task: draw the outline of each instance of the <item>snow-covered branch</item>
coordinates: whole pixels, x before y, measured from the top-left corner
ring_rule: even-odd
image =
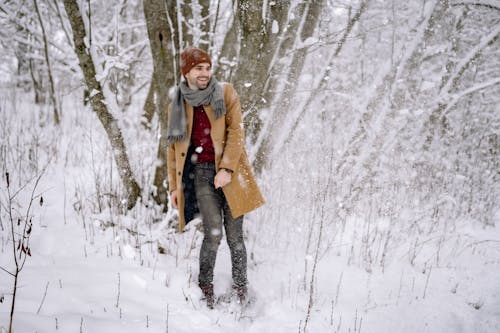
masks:
[[[456,1],[451,4],[451,6],[469,5],[476,6],[482,6],[494,9],[500,10],[499,2],[496,0],[462,0],[460,1]]]
[[[449,78],[446,84],[443,88],[441,92],[441,96],[445,95],[449,93],[451,89],[453,89],[457,82],[460,77],[467,68],[472,61],[477,57],[484,48],[492,43],[497,39],[500,32],[500,25],[497,25],[494,30],[487,35],[483,37],[479,43],[471,50],[468,53],[457,65],[455,70]]]
[[[500,77],[498,77],[483,83],[474,86],[458,93],[456,93],[449,96],[453,99],[448,103],[446,108],[444,112],[445,113],[451,109],[460,99],[466,96],[495,85],[500,84]]]

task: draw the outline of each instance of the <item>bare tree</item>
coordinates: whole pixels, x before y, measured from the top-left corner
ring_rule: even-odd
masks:
[[[270,150],[270,146],[273,136],[273,128],[271,124],[282,123],[287,114],[286,110],[291,107],[290,103],[291,99],[287,97],[295,94],[297,89],[297,83],[302,72],[307,56],[309,50],[309,46],[304,46],[306,40],[312,36],[317,27],[324,4],[324,1],[319,0],[311,2],[301,2],[296,5],[286,24],[286,29],[283,29],[282,36],[275,53],[275,61],[272,62],[265,86],[263,88],[263,99],[274,106],[267,111],[270,113],[269,120],[263,130],[259,132],[259,137],[256,141],[257,145],[254,163],[258,171],[262,170],[267,162],[267,157]],[[292,54],[290,61],[286,62],[282,60],[288,54]]]
[[[60,121],[60,114],[54,86],[54,80],[52,72],[51,63],[49,55],[49,47],[47,39],[47,36],[43,20],[39,8],[37,0],[33,0],[33,2],[38,19],[41,28],[42,34],[43,45],[44,55],[45,60],[47,69],[47,73],[49,81],[50,95],[51,102],[53,109],[53,114],[56,125],[59,125]]]
[[[43,65],[39,58],[32,56],[42,51],[38,47],[40,40],[33,21],[35,19],[31,13],[33,8],[29,3],[19,8],[11,2],[0,2],[0,18],[4,28],[2,32],[2,38],[5,49],[11,49],[17,61],[16,80],[16,86],[28,91],[30,86],[30,80],[34,95],[34,100],[35,104],[41,104],[45,103],[45,98],[46,83],[44,79],[45,76],[42,71]]]
[[[264,104],[262,99],[263,90],[276,45],[277,35],[278,29],[282,29],[286,20],[290,2],[286,1],[271,2],[243,0],[238,3],[237,16],[241,33],[240,48],[238,63],[235,75],[235,87],[239,94],[246,125],[251,142],[254,143],[262,127],[261,121],[259,117],[260,107]],[[262,13],[265,2],[268,7],[268,16],[264,18]]]
[[[232,82],[232,76],[238,62],[236,59],[239,51],[239,21],[236,15],[237,9],[237,0],[233,0],[233,3],[231,9],[233,15],[228,29],[224,37],[224,41],[218,56],[218,63],[215,72],[216,77],[223,81]],[[220,0],[218,3],[218,10],[220,5]],[[213,32],[216,28],[214,25]]]
[[[200,15],[201,13],[200,24],[200,33],[199,40],[197,43],[198,47],[206,51],[209,51],[209,47],[212,36],[211,28],[210,11],[210,0],[199,0],[199,5],[201,6]],[[217,17],[218,13],[216,13],[215,19],[213,25],[215,26],[217,23]],[[219,4],[216,5],[219,6]]]
[[[143,3],[146,22],[153,60],[153,77],[150,89],[146,103],[150,103],[148,108],[154,108],[151,99],[154,94],[156,97],[156,109],[158,114],[160,127],[160,135],[157,154],[158,161],[158,165],[155,171],[154,182],[156,190],[154,194],[155,201],[159,204],[163,204],[165,210],[167,209],[168,197],[168,192],[165,181],[167,177],[167,160],[166,156],[167,146],[166,138],[167,122],[168,89],[176,83],[177,72],[175,64],[175,60],[176,52],[174,48],[175,42],[177,35],[174,24],[167,13],[176,14],[172,5],[170,5],[168,13],[165,2],[160,0],[145,0]]]
[[[189,45],[193,45],[194,23],[194,14],[195,4],[190,0],[184,0],[182,1],[177,1],[177,11],[179,14],[180,20],[178,23],[179,37],[181,49],[182,48]]]
[[[141,123],[145,129],[151,128],[150,127],[151,123],[153,119],[155,112],[155,86],[154,73],[153,73],[149,83],[148,93],[147,94],[146,99],[143,106],[142,113],[142,118]]]
[[[14,268],[13,272],[4,267],[0,267],[0,269],[12,276],[14,280],[12,291],[12,297],[10,313],[9,329],[9,333],[13,332],[13,323],[18,286],[20,274],[24,267],[27,259],[31,254],[30,239],[32,232],[33,225],[32,220],[32,211],[35,200],[40,197],[40,205],[43,205],[43,197],[39,195],[34,195],[40,180],[46,168],[36,177],[29,201],[25,208],[26,210],[24,214],[18,213],[16,206],[18,205],[17,198],[20,193],[28,184],[25,184],[15,191],[11,191],[11,181],[9,172],[5,172],[6,190],[6,202],[0,202],[2,207],[6,213],[10,228],[10,235],[12,243],[12,252],[14,264]]]
[[[113,116],[108,109],[101,85],[96,78],[96,72],[93,60],[90,51],[85,42],[85,39],[87,35],[83,19],[76,0],[64,0],[65,9],[72,28],[75,51],[78,57],[80,66],[83,73],[87,88],[90,94],[89,97],[92,107],[104,128],[114,153],[114,158],[122,181],[126,192],[127,202],[128,209],[134,208],[141,191],[133,176],[126,151],[126,149],[120,128]]]

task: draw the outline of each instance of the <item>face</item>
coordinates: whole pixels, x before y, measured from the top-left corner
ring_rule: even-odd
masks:
[[[189,87],[193,90],[202,90],[207,87],[212,75],[211,69],[211,65],[208,63],[200,63],[191,69],[185,76],[187,82]]]

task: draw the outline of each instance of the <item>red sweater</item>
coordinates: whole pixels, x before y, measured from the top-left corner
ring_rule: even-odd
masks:
[[[192,161],[195,163],[201,163],[214,162],[215,160],[214,148],[210,134],[211,129],[211,125],[209,120],[202,106],[197,106],[199,107],[194,107],[194,115],[192,132],[191,137],[195,150],[192,157]]]

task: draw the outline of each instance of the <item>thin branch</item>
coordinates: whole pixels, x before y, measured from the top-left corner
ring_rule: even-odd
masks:
[[[42,299],[38,309],[36,313],[38,315],[40,312],[46,297],[49,285],[49,282],[47,282],[45,289],[45,291]]]
[[[26,213],[23,235],[24,237],[26,234],[26,229],[29,223],[31,228],[31,224],[28,219],[31,209],[33,203],[35,198],[35,192],[38,185],[49,164],[47,164],[42,170],[39,175],[36,181],[32,191],[29,204]],[[19,270],[22,270],[26,261],[27,257],[26,252]],[[29,242],[30,238],[28,234],[26,245],[26,248],[29,249]],[[20,255],[22,252],[21,250]]]
[[[330,66],[330,64],[333,60],[333,59],[339,55],[348,36],[368,6],[369,0],[364,0],[361,4],[358,10],[354,16],[350,19],[348,23],[344,33],[341,39],[338,43],[337,47],[333,53],[330,57],[329,61],[329,65],[325,69],[322,76],[324,78],[329,77],[333,66]],[[294,122],[290,131],[288,137],[285,141],[286,144],[291,140],[294,133],[296,129],[300,123],[302,119],[307,112],[301,112]],[[302,110],[307,110],[314,99],[316,95],[312,94],[309,97]],[[327,84],[327,80],[322,79],[317,87],[317,91],[324,89]]]
[[[23,189],[31,183],[31,181],[35,179],[36,176],[34,176],[30,179],[24,184],[16,191],[11,195],[9,195],[9,200],[13,200]]]
[[[0,269],[10,275],[14,277],[15,277],[15,274],[10,272],[10,271],[7,270],[0,266]]]
[[[500,10],[500,7],[497,5],[499,4],[497,0],[484,0],[480,1],[474,0],[465,0],[457,2],[451,4],[451,6],[468,6],[472,5],[473,6],[479,6],[486,7],[492,9]]]
[[[443,89],[440,97],[444,97],[443,94],[446,94],[455,86],[462,75],[469,66],[479,55],[483,49],[495,42],[498,37],[500,33],[500,25],[497,25],[496,28],[487,35],[481,39],[481,40],[457,65],[457,67],[452,75],[451,75]]]
[[[66,38],[67,43],[72,47],[73,47],[73,44],[70,35],[63,19],[59,5],[57,0],[53,0],[55,8],[55,11],[60,22],[61,26]]]
[[[50,60],[48,47],[49,43],[48,44],[47,36],[44,23],[39,9],[37,0],[33,0],[34,5],[35,9],[39,22],[42,33],[44,55],[45,57],[45,61],[47,69],[47,73],[49,78],[49,84],[50,98],[52,103],[54,119],[56,125],[59,125],[60,121],[59,111],[58,108],[58,104],[56,100],[56,95]]]
[[[495,85],[500,84],[500,78],[495,78],[495,79],[482,83],[455,94],[449,96],[453,97],[452,101],[448,103],[447,107],[446,108],[443,113],[444,114],[445,114],[462,98],[466,96]]]
[[[8,205],[9,221],[10,221],[13,250],[13,255],[15,263],[16,271],[17,272],[13,275],[16,277],[19,271],[19,264],[17,259],[16,250],[16,246],[14,224],[14,219],[12,215],[12,198],[10,192],[10,187],[8,183],[7,185]]]

